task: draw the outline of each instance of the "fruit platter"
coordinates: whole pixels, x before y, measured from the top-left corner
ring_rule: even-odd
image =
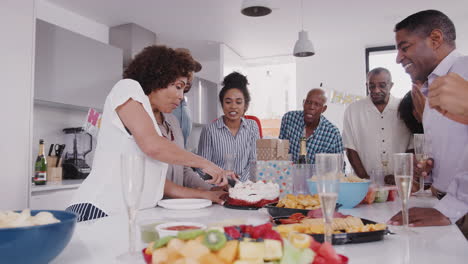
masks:
[[[390,233],[385,223],[377,223],[377,222],[348,215],[344,215],[335,211],[332,226],[334,232],[332,239],[333,244],[345,244],[371,242],[376,241],[383,240],[385,235]],[[282,236],[286,236],[292,232],[311,235],[316,241],[320,242],[324,240],[324,226],[321,210],[314,210],[309,212],[307,216],[299,213],[294,214],[288,217],[279,217],[273,218],[273,223],[279,225],[275,228]]]
[[[175,236],[167,236],[150,243],[142,252],[147,264],[258,264],[262,263],[281,264],[348,264],[348,258],[336,253],[331,244],[318,242],[308,235],[297,233],[290,233],[286,238],[281,236],[275,229],[271,223],[256,226],[245,225],[217,227],[206,230],[193,230],[181,231]]]

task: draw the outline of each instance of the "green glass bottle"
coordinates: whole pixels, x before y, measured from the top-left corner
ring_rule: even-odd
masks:
[[[298,159],[296,163],[297,164],[309,164],[310,162],[307,155],[307,138],[303,137],[300,140],[300,151]]]
[[[35,164],[35,172],[34,176],[33,181],[35,185],[44,185],[46,184],[47,176],[47,162],[45,154],[44,145],[44,140],[40,138],[39,145],[39,151]]]

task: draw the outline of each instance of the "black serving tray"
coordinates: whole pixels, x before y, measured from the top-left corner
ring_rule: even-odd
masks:
[[[332,244],[335,245],[351,244],[373,242],[383,240],[384,236],[391,233],[388,229],[383,230],[366,232],[348,233],[340,233],[332,235]],[[322,243],[324,240],[324,234],[309,234],[317,241]],[[289,217],[275,217],[272,221],[276,224],[281,224],[280,219],[286,219]],[[369,224],[376,224],[376,222],[366,219],[361,218],[364,225]]]
[[[224,207],[231,209],[242,210],[258,210],[262,207],[245,206],[232,205],[227,203],[226,204],[225,202]]]
[[[286,217],[286,218],[296,213],[300,213],[306,216],[309,211],[311,211],[312,210],[302,209],[284,208],[280,207],[276,207],[277,203],[271,203],[264,206],[264,208],[266,208],[269,214],[273,217]],[[342,205],[338,203],[336,205],[335,211],[337,211]]]

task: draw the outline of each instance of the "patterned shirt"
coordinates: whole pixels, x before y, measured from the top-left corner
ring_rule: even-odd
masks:
[[[307,138],[307,151],[309,160],[313,165],[315,162],[315,153],[343,153],[343,145],[340,133],[337,127],[330,122],[322,115],[321,115],[319,124],[312,135]],[[304,136],[304,130],[305,126],[304,119],[304,115],[303,111],[290,111],[284,115],[282,119],[279,138],[289,140],[290,144],[290,148],[289,153],[292,154],[293,161],[297,161],[300,150],[300,138]]]
[[[249,179],[250,171],[250,162],[256,160],[256,140],[260,138],[257,124],[252,120],[241,118],[241,125],[236,135],[232,135],[229,129],[224,123],[223,118],[222,117],[211,124],[204,127],[201,133],[198,149],[198,154],[222,168],[226,170],[226,154],[235,154],[234,171],[239,177],[241,181],[245,181]]]

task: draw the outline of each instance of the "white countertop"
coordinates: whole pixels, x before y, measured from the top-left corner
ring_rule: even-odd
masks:
[[[75,189],[79,187],[80,185],[84,180],[85,179],[70,180],[66,179],[68,180],[63,180],[59,182],[52,182],[54,183],[47,182],[46,185],[32,185],[31,189],[31,193],[34,193],[48,191],[56,190],[69,189]]]
[[[411,228],[417,233],[408,235],[399,234],[398,227],[389,227],[397,235],[387,235],[383,241],[335,246],[338,253],[348,256],[351,264],[435,264],[448,263],[452,264],[467,263],[468,257],[468,242],[454,224],[450,226]],[[116,262],[115,257],[124,252],[128,246],[128,229],[126,215],[120,215],[101,219],[90,223],[78,223],[73,238],[65,250],[51,263],[94,263],[99,264]],[[197,210],[180,211],[157,208],[140,211],[138,217],[139,221],[149,220],[160,221],[194,221],[208,224],[230,219],[248,219],[252,222],[266,221],[270,216],[264,211],[249,211],[228,209],[218,205],[214,205],[210,207]],[[384,223],[400,209],[400,202],[388,202],[369,205],[362,205],[353,209],[342,209],[340,212]],[[411,197],[410,206],[430,207],[436,202],[436,198],[419,198]],[[141,250],[146,246],[141,242],[139,242]]]

